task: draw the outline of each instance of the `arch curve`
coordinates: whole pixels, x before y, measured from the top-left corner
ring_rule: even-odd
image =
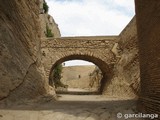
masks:
[[[66,61],[73,60],[83,60],[88,61],[93,63],[97,66],[99,67],[99,68],[102,72],[103,77],[101,81],[101,84],[99,92],[102,93],[104,88],[108,82],[109,82],[113,75],[112,68],[110,68],[108,64],[104,61],[101,59],[94,56],[85,55],[76,54],[72,55],[65,56],[55,61],[50,69],[49,77],[49,81],[53,80],[51,79],[52,77],[52,72],[55,66],[60,64]]]

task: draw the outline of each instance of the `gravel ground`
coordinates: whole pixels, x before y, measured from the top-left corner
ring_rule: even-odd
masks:
[[[48,98],[38,101],[32,101],[24,103],[15,104],[11,105],[13,106],[1,107],[0,112],[0,120],[125,120],[124,114],[131,114],[136,112],[136,100],[127,99],[121,98],[123,99],[113,98],[108,98],[103,96],[97,95],[58,95],[58,101],[54,101],[54,100]],[[133,119],[128,119],[131,120],[140,120],[142,119],[131,118]],[[121,113],[120,116],[117,116],[117,113]],[[117,118],[122,116],[122,118]]]

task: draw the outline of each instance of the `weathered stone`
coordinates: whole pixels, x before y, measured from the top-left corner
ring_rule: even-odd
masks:
[[[46,93],[48,89],[47,83],[43,80],[43,72],[39,68],[41,55],[40,52],[40,33],[41,31],[39,19],[39,5],[37,1],[25,1],[27,0],[21,1],[14,0],[12,1],[0,1],[0,6],[1,10],[0,11],[0,99],[4,98],[10,95],[10,99],[12,95],[12,97],[15,97],[11,99],[18,99],[33,98],[37,96],[38,95]]]
[[[103,94],[111,96],[131,97],[135,98],[139,91],[139,68],[138,53],[137,40],[136,21],[134,17],[133,19],[128,25],[122,32],[119,36],[104,36],[98,37],[100,36],[82,37],[65,37],[54,39],[43,40],[42,44],[41,45],[41,51],[45,54],[42,58],[42,61],[44,68],[46,76],[46,80],[51,80],[52,76],[51,71],[53,71],[54,67],[54,65],[59,64],[60,64],[65,61],[70,60],[79,59],[88,61],[92,62],[100,68],[102,72],[103,76],[102,80],[101,81],[101,85],[100,90]]]
[[[42,63],[44,67],[46,76],[46,80],[48,80],[50,76],[50,80],[51,78],[51,72],[54,68],[54,65],[59,64],[60,64],[65,61],[70,60],[79,59],[89,61],[94,63],[101,69],[103,76],[103,78],[101,84],[102,87],[100,88],[105,88],[104,87],[106,84],[106,82],[110,81],[113,71],[113,65],[116,60],[114,55],[112,51],[111,53],[111,50],[115,42],[115,40],[117,37],[84,37],[81,38],[80,36],[79,38],[73,37],[74,38],[68,37],[70,38],[66,38],[50,39],[43,42],[42,41],[41,49],[42,53],[45,53],[45,56],[42,57]],[[98,38],[101,40],[93,40],[96,39]],[[100,91],[102,92],[103,89]]]
[[[44,38],[46,37],[46,27],[47,25],[53,34],[53,37],[58,38],[61,36],[60,33],[58,26],[55,22],[52,16],[51,16],[47,14],[40,14],[40,21],[41,25],[40,23],[41,29],[41,37]],[[43,40],[45,39],[40,39]]]
[[[134,97],[138,94],[140,98],[142,108],[147,112],[152,113],[160,113],[160,103],[159,105],[160,97],[159,71],[160,73],[159,65],[160,55],[156,52],[160,50],[159,44],[160,18],[159,19],[160,13],[160,4],[158,1],[148,0],[136,0],[137,24],[134,18],[122,32],[119,36],[75,37],[60,38],[60,33],[58,28],[52,17],[47,14],[40,15],[41,20],[39,17],[40,10],[42,7],[43,1],[39,2],[38,0],[31,1],[23,0],[14,0],[10,1],[4,0],[0,2],[0,77],[0,99],[7,98],[13,102],[24,99],[29,99],[46,94],[55,94],[54,89],[48,85],[50,76],[55,64],[58,64],[68,60],[80,59],[90,61],[94,63],[102,70],[103,78],[101,84],[101,92],[106,95],[126,97]],[[45,39],[44,32],[46,28],[46,24],[48,24],[50,29],[55,33],[55,38]],[[140,57],[141,79],[141,93],[139,94],[140,87],[139,55]],[[13,116],[6,116],[2,115],[1,118],[12,119]],[[136,24],[138,27],[138,35],[139,43],[137,43],[137,31]],[[138,48],[137,44],[139,44],[140,50],[140,55],[138,52]],[[56,119],[61,119],[58,114]],[[20,115],[18,119],[22,119]],[[24,119],[28,119],[26,116]]]
[[[117,60],[114,67],[114,75],[111,81],[110,85],[107,86],[109,87],[105,89],[105,94],[111,96],[115,96],[132,97],[136,97],[139,91],[139,86],[140,81],[139,76],[139,64],[138,55],[137,36],[136,23],[135,16],[131,21],[121,33],[117,39],[117,43],[114,44],[112,51],[114,52],[117,59]]]

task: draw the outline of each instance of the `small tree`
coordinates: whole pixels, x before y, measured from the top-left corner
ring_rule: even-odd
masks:
[[[56,65],[53,71],[53,75],[54,83],[56,88],[59,87],[65,87],[67,86],[63,84],[60,80],[62,76],[61,77],[62,71],[62,67],[63,69],[62,64],[58,65]]]
[[[62,65],[60,64],[61,65],[56,65],[54,69],[54,76],[55,80],[60,80],[61,78],[62,69]]]
[[[47,13],[49,9],[49,8],[46,2],[44,1],[43,5],[44,13]]]
[[[48,25],[46,25],[46,35],[45,33],[46,37],[53,37],[54,36],[51,29],[50,29]]]

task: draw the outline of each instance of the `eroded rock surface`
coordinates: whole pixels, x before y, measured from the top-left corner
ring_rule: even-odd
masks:
[[[43,73],[42,75],[41,69],[39,69],[41,53],[40,52],[40,39],[41,35],[40,34],[39,11],[39,1],[37,0],[32,1],[22,0],[3,1],[1,0],[0,3],[0,99],[4,98],[8,96],[8,98],[17,99],[21,99],[33,98],[37,96],[38,95],[46,93],[48,87],[45,82],[43,78]]]

